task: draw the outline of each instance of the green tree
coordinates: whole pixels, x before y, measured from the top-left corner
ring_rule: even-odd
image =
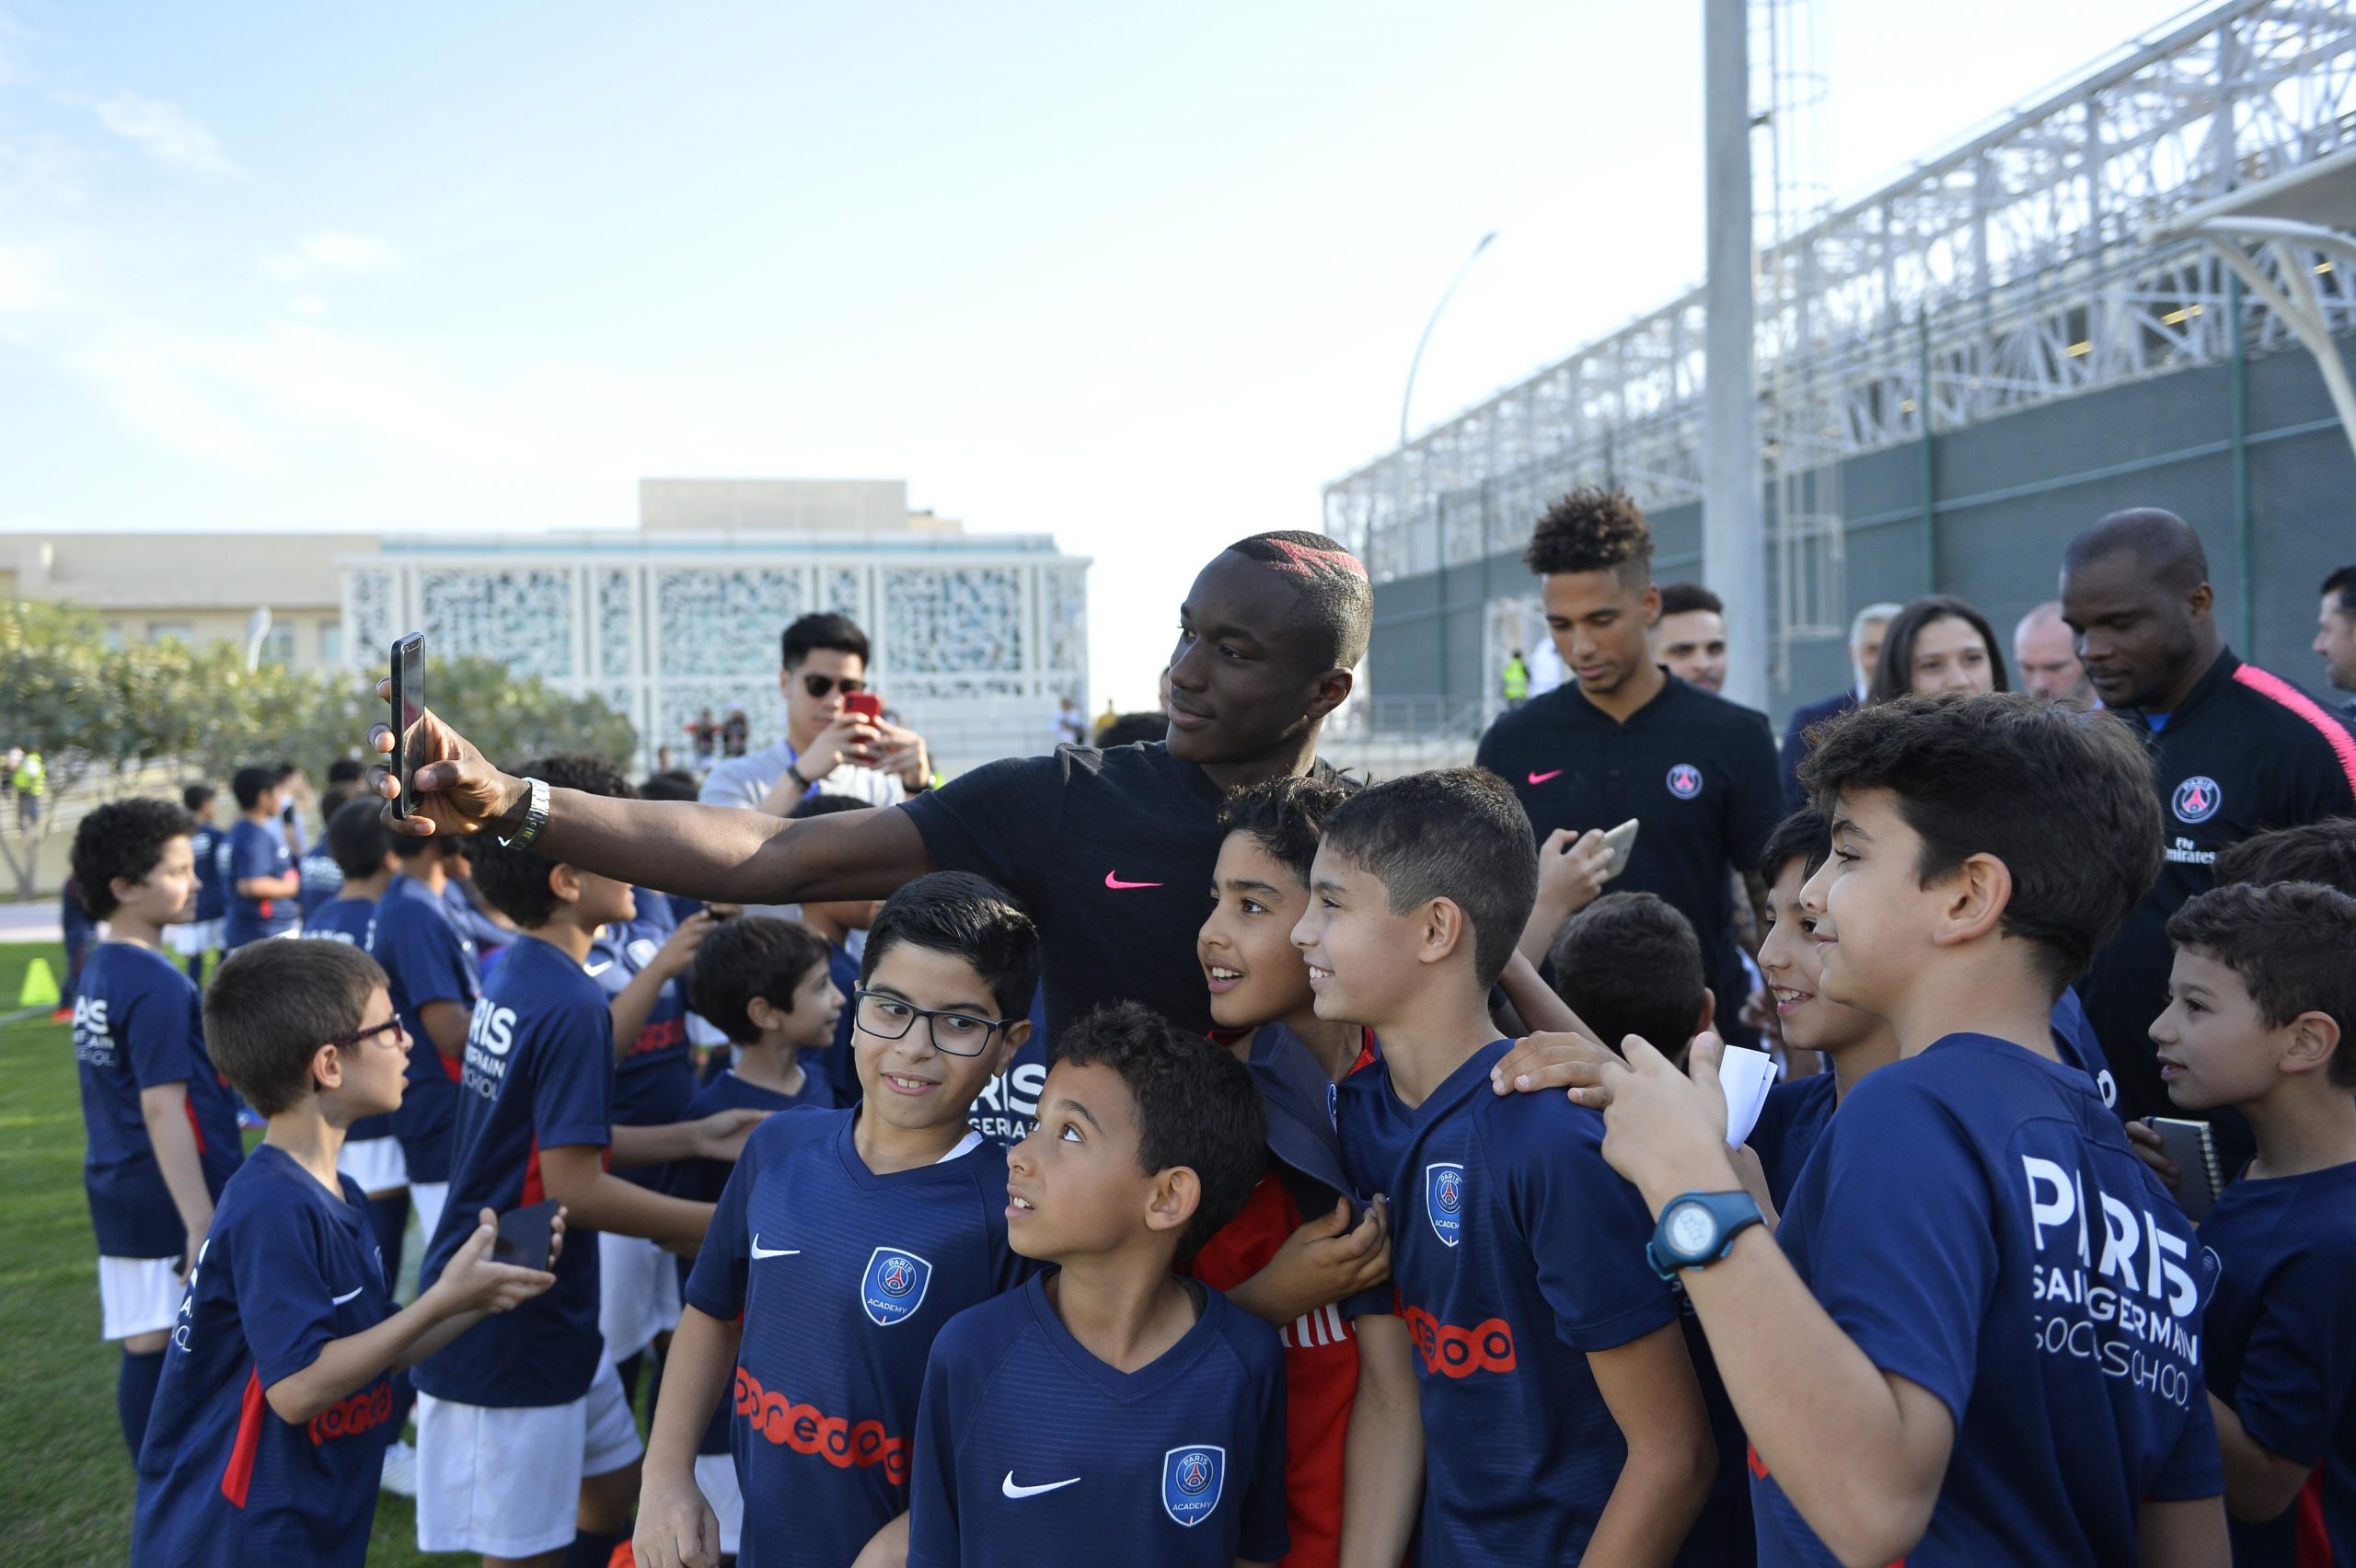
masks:
[[[29,833],[19,818],[0,834],[0,852],[22,896],[29,895],[39,849],[58,822],[62,799],[88,785],[105,792],[158,763],[222,782],[241,767],[289,759],[318,777],[337,758],[363,758],[369,728],[387,716],[371,676],[354,672],[299,672],[274,665],[247,670],[240,648],[223,640],[192,649],[176,640],[107,650],[97,616],[76,605],[0,600],[0,748],[40,749],[47,762],[51,806]],[[596,696],[567,696],[536,676],[516,676],[493,660],[468,658],[428,663],[427,699],[496,760],[508,765],[552,752],[588,753],[627,767],[638,744],[631,723]]]

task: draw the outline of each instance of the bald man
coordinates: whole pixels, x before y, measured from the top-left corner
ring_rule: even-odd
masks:
[[[2096,707],[2096,698],[2076,652],[2073,636],[2065,621],[2060,600],[2042,602],[2022,617],[2014,633],[2015,665],[2023,691],[2084,712]]]
[[[2147,1029],[2165,1006],[2172,957],[2165,923],[2185,900],[2212,885],[2217,851],[2256,833],[2356,813],[2356,737],[2291,684],[2236,657],[2222,643],[2201,541],[2181,517],[2155,508],[2111,513],[2069,543],[2061,579],[2061,602],[2085,674],[2103,703],[2141,733],[2153,758],[2165,849],[2156,881],[2079,985],[2082,998],[2119,1080],[2122,1115],[2178,1114],[2164,1091]]]

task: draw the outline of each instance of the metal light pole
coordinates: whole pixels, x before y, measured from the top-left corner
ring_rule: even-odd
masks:
[[[1753,244],[1748,0],[1704,0],[1706,281],[1705,285],[1705,476],[1703,517],[1703,581],[1724,601],[1730,652],[1725,697],[1761,710],[1767,707],[1767,561],[1761,499],[1761,457],[1753,360]]]
[[[1397,454],[1394,464],[1396,477],[1395,500],[1400,526],[1404,529],[1407,514],[1407,451],[1412,396],[1421,357],[1443,312],[1475,262],[1498,236],[1495,229],[1484,234],[1453,276],[1427,321],[1412,357],[1402,401]],[[1449,697],[1449,626],[1446,577],[1446,544],[1441,515],[1435,498],[1434,513],[1436,620],[1438,642],[1438,683],[1442,716],[1446,714]]]

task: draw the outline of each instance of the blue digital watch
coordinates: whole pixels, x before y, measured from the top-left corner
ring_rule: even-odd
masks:
[[[1680,1270],[1701,1268],[1726,1257],[1740,1230],[1765,1222],[1758,1203],[1748,1192],[1687,1192],[1665,1205],[1646,1251],[1648,1263],[1663,1280],[1672,1280]]]

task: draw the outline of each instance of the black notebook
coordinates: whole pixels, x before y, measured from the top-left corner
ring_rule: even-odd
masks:
[[[2177,1196],[2188,1217],[2198,1224],[2208,1216],[2226,1183],[2221,1169],[2213,1130],[2208,1123],[2179,1119],[2154,1117],[2150,1124],[2161,1139],[2163,1152],[2180,1172]]]

